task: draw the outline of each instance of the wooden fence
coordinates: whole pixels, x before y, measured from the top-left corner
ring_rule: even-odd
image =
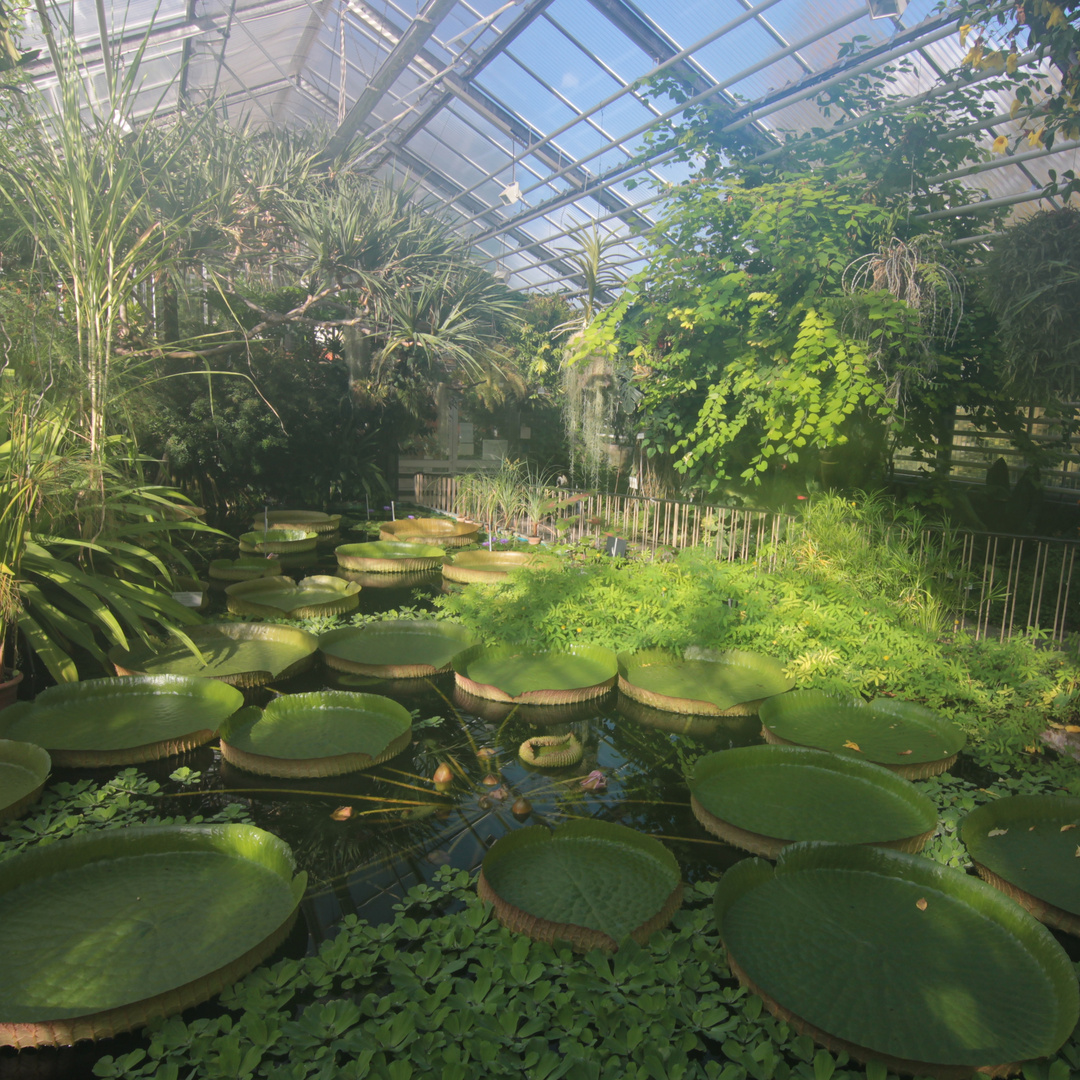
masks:
[[[955,597],[954,623],[979,638],[1008,639],[1015,635],[1033,635],[1062,641],[1080,631],[1080,587],[1072,587],[1079,542],[1054,538],[926,529],[908,543],[929,568],[941,567],[943,591]],[[789,535],[794,518],[769,511],[720,507],[688,502],[562,490],[558,494],[565,505],[544,531],[572,541],[595,536],[599,544],[611,532],[642,548],[654,551],[703,545],[712,550],[716,558],[730,562],[753,562],[761,571],[772,571],[787,561],[788,553],[781,541]],[[431,477],[417,473],[413,488],[417,504],[449,514],[460,513],[457,479],[450,477]]]

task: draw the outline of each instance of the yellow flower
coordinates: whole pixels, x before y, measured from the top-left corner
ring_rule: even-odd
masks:
[[[889,655],[884,655],[883,658],[884,661],[888,661],[890,659]]]
[[[959,29],[960,43],[962,47],[966,44],[967,35],[971,29],[970,23],[965,25],[961,25]]]
[[[577,633],[581,633],[582,632],[582,628],[578,627],[576,631]]]
[[[1007,151],[1009,143],[1008,137],[1004,135],[1000,135],[994,139],[992,147],[993,153],[1002,154]]]
[[[1039,129],[1029,132],[1027,137],[1028,139],[1029,145],[1041,147],[1043,144],[1043,135],[1045,131],[1045,127],[1040,127]]]
[[[1018,55],[1015,51],[1011,51],[1007,57],[1005,66],[1007,74],[1013,74],[1016,72],[1018,65]]]
[[[1050,27],[1068,25],[1061,6],[1054,6],[1047,24]]]

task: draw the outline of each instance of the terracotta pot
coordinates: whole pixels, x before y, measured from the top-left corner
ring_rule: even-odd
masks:
[[[23,672],[5,669],[3,673],[7,678],[0,683],[0,710],[14,703],[17,699],[19,687],[23,679]]]

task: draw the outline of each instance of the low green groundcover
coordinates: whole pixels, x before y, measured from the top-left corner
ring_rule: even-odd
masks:
[[[588,645],[573,645],[557,650],[529,650],[526,646],[476,646],[457,655],[453,661],[457,682],[466,691],[481,697],[504,701],[515,700],[543,704],[562,704],[601,696],[614,685],[617,674],[616,655],[606,648]]]
[[[64,1044],[138,1026],[154,1015],[167,1015],[204,1000],[260,962],[284,936],[304,891],[306,875],[294,876],[292,855],[284,841],[250,825],[146,826],[95,832],[29,850],[0,864],[0,954],[4,959],[4,977],[0,982],[0,1042],[11,1045]]]
[[[50,755],[39,745],[29,742],[0,738],[0,823],[18,815],[35,802],[40,795],[51,768]]]
[[[478,889],[482,898],[493,901],[498,919],[510,928],[542,941],[566,940],[579,949],[598,947],[614,949],[628,937],[640,942],[668,923],[681,903],[682,887],[678,863],[659,841],[621,825],[600,821],[572,821],[552,831],[541,825],[519,829],[500,838],[484,857]]]
[[[777,1012],[806,1022],[817,1040],[866,1058],[883,1057],[894,1070],[933,1075],[935,1066],[994,1067],[1052,1054],[1071,1035],[1080,1011],[1076,975],[1067,955],[1047,930],[1023,910],[982,881],[918,856],[880,848],[808,843],[787,847],[775,867],[758,859],[743,861],[724,874],[714,898],[717,922],[733,971]]]
[[[921,849],[938,824],[935,805],[911,783],[882,767],[803,747],[758,745],[714,752],[696,760],[689,784],[695,815],[709,831],[734,844],[773,859],[788,842],[818,840],[855,844],[883,844],[913,851]]]
[[[884,765],[911,779],[935,775],[949,768],[966,742],[963,732],[930,710],[913,703],[889,698],[878,698],[868,704],[861,699],[834,696],[819,690],[796,690],[764,702],[759,710],[766,738],[770,741],[814,747]]]
[[[32,703],[22,701],[0,713],[0,736],[37,742],[51,753],[57,765],[79,767],[133,764],[183,752],[210,741],[223,721],[244,704],[241,692],[216,680],[174,675],[142,675],[91,680],[54,686],[42,691]]]
[[[650,706],[675,712],[702,715],[756,713],[762,700],[792,689],[795,681],[787,676],[778,662],[762,654],[733,650],[727,651],[690,647],[681,655],[667,650],[653,649],[619,653],[619,689],[629,697]]]
[[[980,807],[965,817],[961,824],[961,837],[981,875],[1021,903],[1045,923],[1080,934],[1080,798],[1051,795],[1019,795],[1003,798]]]
[[[267,776],[329,776],[359,770],[386,760],[407,748],[411,742],[411,713],[401,705],[383,696],[347,691],[322,691],[282,696],[273,700],[265,709],[247,708],[238,713],[221,729],[221,754],[232,764]]]

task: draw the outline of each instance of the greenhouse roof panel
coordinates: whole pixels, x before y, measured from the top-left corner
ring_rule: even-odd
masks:
[[[602,229],[627,237],[626,270],[637,264],[641,236],[661,210],[656,183],[684,179],[688,165],[645,148],[649,125],[680,117],[679,103],[641,84],[659,71],[695,101],[725,100],[765,152],[785,132],[832,126],[813,98],[866,58],[843,51],[856,36],[877,64],[909,59],[913,69],[896,73],[895,91],[908,98],[932,91],[964,56],[955,19],[938,12],[936,0],[912,0],[901,17],[872,19],[862,0],[683,0],[338,0],[135,0],[107,5],[101,26],[94,0],[72,0],[56,10],[70,20],[86,63],[101,65],[102,42],[130,57],[148,34],[138,115],[188,99],[221,99],[231,114],[258,124],[312,125],[338,132],[332,147],[343,148],[354,134],[369,139],[357,165],[415,184],[419,195],[489,253],[528,252],[505,263],[511,284],[576,287],[563,256],[575,231],[599,220]],[[990,153],[995,136],[1022,131],[1007,115],[1011,102],[1003,93],[987,91],[997,123],[971,122],[993,168],[971,177],[972,201],[1021,197],[1049,181],[1049,171],[1077,167],[1077,147],[1059,147],[1048,157],[1022,146],[1006,162]],[[41,60],[32,69],[44,87],[49,86],[49,63]]]

